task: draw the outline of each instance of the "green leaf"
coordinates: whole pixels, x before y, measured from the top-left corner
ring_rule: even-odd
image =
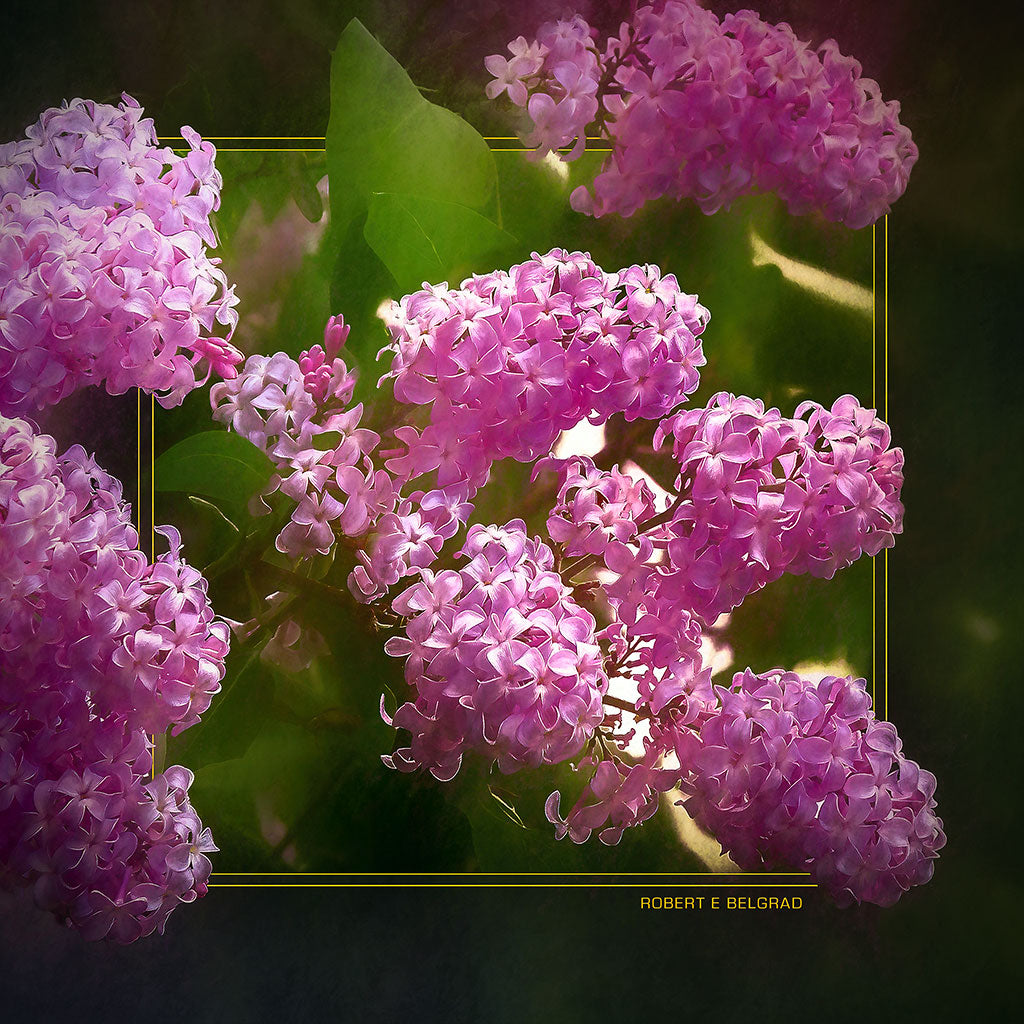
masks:
[[[459,280],[473,273],[489,270],[504,256],[512,257],[518,241],[479,213],[459,204],[415,196],[390,193],[375,193],[370,199],[364,235],[370,246],[387,267],[402,290],[410,291],[420,287],[424,281]]]
[[[461,117],[424,99],[401,65],[386,51],[356,18],[343,30],[331,63],[331,110],[326,139],[332,221],[340,233],[367,204],[371,191],[387,191],[458,203],[481,210],[494,196],[496,173],[493,157],[484,139]]]
[[[320,451],[334,451],[341,443],[343,438],[340,432],[336,431],[324,431],[312,436],[312,444],[315,450]]]
[[[154,486],[157,491],[178,491],[196,494],[238,505],[244,505],[250,497],[264,488],[273,472],[273,465],[267,456],[250,442],[236,433],[225,431],[207,431],[186,438],[163,453],[156,461],[154,468]]]
[[[171,757],[195,769],[211,764],[243,757],[270,716],[274,687],[272,675],[254,651],[239,667],[229,667],[220,693],[215,696],[209,709],[201,721],[178,737],[171,740]]]

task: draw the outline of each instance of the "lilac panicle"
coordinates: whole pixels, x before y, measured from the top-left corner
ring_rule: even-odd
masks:
[[[661,0],[638,8],[603,45],[581,17],[543,24],[532,42],[521,37],[509,45],[511,60],[491,55],[485,63],[494,79],[486,89],[492,100],[505,91],[514,104],[525,108],[532,126],[524,141],[543,153],[572,145],[571,160],[584,152],[586,135],[599,133],[614,149],[590,188],[581,185],[572,195],[573,208],[597,216],[614,212],[628,217],[648,201],[664,195],[693,199],[705,213],[714,213],[749,191],[775,192],[796,215],[818,210],[827,218],[857,229],[875,221],[902,195],[918,153],[909,130],[899,122],[900,103],[883,101],[877,82],[864,77],[859,62],[842,54],[832,39],[813,50],[785,24],[771,25],[749,10],[719,18],[693,0]]]
[[[228,645],[227,625],[213,617],[202,576],[183,561],[176,530],[162,528],[171,549],[151,564],[141,551],[120,486],[77,445],[59,456],[53,439],[36,431],[27,421],[0,416],[0,878],[33,887],[37,903],[90,938],[109,937],[123,943],[161,929],[173,907],[205,894],[213,842],[188,801],[191,772],[176,766],[150,779],[153,758],[147,732],[179,731],[197,722],[220,687]]]
[[[0,146],[0,411],[13,416],[54,404],[81,387],[102,383],[112,395],[137,387],[156,394],[165,406],[177,405],[213,372],[230,378],[242,356],[229,342],[237,320],[234,291],[208,249],[217,245],[209,217],[219,206],[221,178],[214,165],[215,148],[186,126],[181,132],[190,150],[184,156],[159,146],[153,125],[136,101],[125,95],[118,107],[81,99],[44,111],[23,139]]]
[[[404,675],[415,697],[386,721],[410,733],[410,744],[383,758],[386,765],[406,772],[424,768],[443,782],[455,777],[465,753],[472,751],[495,763],[503,773],[566,760],[578,754],[604,716],[601,698],[607,687],[593,615],[578,605],[554,568],[554,558],[549,546],[527,536],[523,522],[516,519],[502,527],[472,526],[460,555],[466,564],[457,571],[420,570],[419,581],[394,598],[393,610],[408,618],[405,635],[391,638],[384,647],[391,656],[406,658]]]
[[[816,683],[780,669],[758,675],[749,670],[735,675],[731,688],[717,687],[718,709],[697,729],[680,729],[676,741],[687,811],[720,841],[723,849],[745,870],[784,867],[806,870],[842,904],[865,901],[890,906],[908,890],[931,879],[936,856],[945,843],[941,820],[935,814],[935,777],[905,756],[895,726],[875,718],[864,679],[826,677]]]
[[[685,410],[661,422],[654,443],[670,436],[679,471],[675,486],[686,495],[668,524],[653,537],[668,557],[656,570],[656,588],[666,599],[707,624],[788,571],[829,578],[864,554],[873,555],[894,544],[894,536],[902,531],[903,450],[890,447],[889,427],[850,395],[842,396],[828,410],[814,402],[803,402],[790,420],[756,400],[719,393],[701,410]]]
[[[365,533],[372,521],[393,507],[394,487],[387,473],[374,468],[369,457],[380,441],[379,434],[359,426],[363,411],[362,404],[350,405],[357,378],[338,354],[350,330],[341,317],[332,317],[325,328],[324,346],[316,345],[295,360],[283,353],[250,356],[236,378],[213,385],[210,395],[214,419],[226,424],[268,454],[277,468],[262,498],[279,491],[297,504],[290,520],[276,539],[277,550],[296,559],[330,552],[337,535],[358,536]],[[255,512],[268,511],[265,501],[259,500],[252,505]]]
[[[466,523],[477,491],[488,481],[493,464],[505,457],[528,463],[548,454],[560,434],[586,418],[596,425],[621,412],[627,420],[661,418],[696,389],[704,358],[699,338],[711,316],[695,296],[682,291],[673,275],[663,275],[656,266],[634,266],[607,274],[586,254],[555,249],[509,269],[465,280],[458,289],[432,285],[393,304],[384,319],[391,336],[392,367],[384,377],[393,379],[396,400],[406,405],[427,407],[429,419],[425,426],[403,425],[393,431],[397,445],[383,452],[384,463],[404,497],[393,515],[378,520],[371,548],[350,580],[353,592],[372,601],[405,575],[433,561],[442,545]]]

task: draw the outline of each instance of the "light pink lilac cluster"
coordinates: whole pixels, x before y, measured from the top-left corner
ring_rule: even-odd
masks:
[[[745,597],[788,572],[829,578],[865,553],[872,555],[894,544],[894,535],[902,532],[903,450],[890,447],[890,428],[849,394],[838,399],[829,410],[813,402],[802,403],[791,420],[757,400],[718,393],[704,409],[681,412],[660,423],[654,444],[670,436],[680,471],[675,485],[686,497],[655,540],[667,557],[656,569],[658,595],[711,625],[717,616],[739,605]],[[660,614],[670,617],[672,608],[663,605]]]
[[[485,65],[494,78],[486,90],[491,99],[506,91],[513,103],[526,108],[534,127],[524,141],[546,152],[573,145],[570,160],[583,152],[587,131],[599,132],[614,149],[589,190],[581,185],[572,195],[573,208],[599,217],[613,211],[627,217],[648,201],[666,194],[695,200],[704,213],[714,213],[749,191],[776,192],[797,215],[819,210],[827,218],[858,229],[877,220],[904,191],[918,152],[908,129],[899,122],[899,102],[882,100],[877,82],[863,77],[859,62],[841,54],[833,39],[812,50],[786,24],[770,25],[749,9],[720,19],[691,0],[664,0],[638,9],[601,47],[582,18],[544,24],[532,42],[521,37],[508,46],[512,57],[489,56]]]
[[[216,383],[210,390],[214,419],[227,424],[270,456],[277,469],[262,497],[267,498],[278,490],[297,504],[289,521],[279,535],[275,546],[283,553],[297,559],[331,551],[337,535],[358,536],[395,503],[394,487],[388,473],[374,468],[370,455],[381,439],[378,434],[360,426],[363,404],[350,405],[357,377],[338,356],[350,330],[341,317],[332,317],[325,330],[324,346],[316,345],[295,360],[283,353],[250,356],[236,379]],[[254,504],[254,511],[268,511],[265,500]]]
[[[594,767],[594,771],[565,820],[559,814],[560,794],[556,791],[551,794],[545,804],[545,816],[555,827],[556,838],[562,840],[567,834],[574,843],[580,844],[587,841],[596,829],[601,842],[607,845],[617,845],[626,829],[641,825],[657,812],[661,794],[679,785],[679,771],[664,767],[665,744],[656,725],[650,738],[644,738],[645,752],[642,758],[628,762],[614,755],[599,760],[593,757],[585,758],[580,767]]]
[[[358,595],[373,600],[415,568],[430,564],[440,548],[468,519],[476,493],[487,481],[494,462],[507,457],[526,463],[547,455],[560,433],[585,419],[597,424],[620,412],[629,420],[661,418],[696,389],[704,359],[699,338],[710,317],[696,297],[681,291],[675,278],[652,266],[633,266],[609,275],[586,254],[555,250],[509,269],[467,279],[460,288],[428,287],[393,304],[385,318],[394,355],[390,373],[398,402],[428,407],[427,426],[402,425],[393,432],[398,446],[383,453],[386,467],[406,497],[393,515],[377,522],[374,544],[351,580]]]
[[[564,761],[580,752],[604,716],[601,699],[607,688],[594,616],[578,604],[554,567],[554,556],[548,545],[529,537],[520,519],[501,527],[472,526],[460,555],[467,562],[460,570],[420,571],[420,580],[393,599],[393,609],[407,618],[404,636],[391,637],[384,649],[393,656],[406,658],[405,674],[415,699],[402,705],[388,722],[410,733],[409,744],[383,759],[388,766],[409,772],[424,768],[443,782],[456,776],[465,753],[474,751],[506,772]]]
[[[610,624],[603,631],[606,674],[632,682],[638,697],[629,705],[614,701],[600,729],[601,751],[592,746],[582,764],[594,769],[574,807],[563,820],[555,792],[545,808],[558,836],[584,843],[594,830],[610,844],[656,812],[659,794],[680,785],[691,797],[686,806],[744,867],[785,865],[808,869],[840,899],[890,904],[911,886],[926,881],[944,837],[933,809],[934,778],[900,756],[894,727],[874,720],[862,681],[828,679],[817,687],[783,672],[736,676],[733,691],[713,686],[700,655],[700,638],[721,614],[787,571],[830,577],[864,553],[877,554],[902,530],[902,451],[891,447],[888,427],[849,395],[836,400],[831,409],[805,402],[789,420],[761,402],[721,393],[702,408],[666,416],[656,431],[655,446],[669,437],[679,469],[674,493],[659,501],[645,484],[616,469],[599,471],[587,457],[541,460],[536,469],[556,471],[560,489],[547,526],[567,560],[562,573],[570,582],[593,570]],[[627,757],[621,712],[648,729],[641,759]],[[766,705],[780,679],[779,697],[762,716],[774,732],[757,728],[759,699]]]
[[[33,885],[37,902],[90,937],[129,941],[161,928],[173,907],[205,894],[212,841],[187,800],[191,774],[177,766],[153,778],[149,732],[179,731],[196,722],[220,687],[228,645],[228,627],[213,617],[202,576],[182,560],[177,532],[164,528],[171,549],[151,565],[140,550],[119,485],[77,446],[58,456],[53,438],[37,432],[27,421],[0,417],[0,877]]]
[[[174,406],[213,372],[230,377],[243,356],[229,343],[237,318],[233,289],[207,248],[217,244],[209,218],[219,205],[221,178],[214,165],[214,148],[186,126],[181,130],[190,150],[184,157],[158,146],[153,124],[136,101],[126,95],[118,107],[79,99],[44,112],[23,139],[0,146],[0,411],[15,415],[57,403],[78,388],[102,382],[113,395],[137,386],[157,395],[164,406]]]
[[[657,639],[683,635],[679,625],[695,621],[704,628],[785,572],[830,577],[865,553],[872,555],[891,545],[902,528],[902,450],[890,447],[889,427],[850,396],[843,396],[828,410],[813,402],[803,403],[792,420],[756,400],[719,393],[703,409],[685,410],[663,420],[655,434],[655,446],[670,436],[679,470],[674,501],[659,510],[642,483],[634,483],[618,471],[598,471],[589,460],[576,458],[560,466],[551,459],[540,466],[559,468],[560,494],[547,523],[551,535],[567,544],[566,553],[595,555],[612,575],[604,586],[619,619],[632,634]]]
[[[471,753],[507,772],[580,758],[590,777],[564,819],[554,792],[545,809],[559,836],[583,843],[594,831],[609,845],[651,817],[668,789],[717,785],[717,767],[705,772],[698,745],[711,738],[730,705],[702,658],[701,642],[719,616],[786,572],[830,576],[865,553],[877,554],[902,530],[902,454],[875,413],[845,395],[828,408],[805,402],[791,419],[753,399],[718,393],[702,410],[675,411],[696,386],[707,311],[653,266],[605,274],[586,255],[556,250],[505,271],[468,279],[460,288],[426,287],[388,310],[395,396],[410,412],[377,453],[379,435],[358,426],[363,407],[350,407],[355,381],[338,355],[348,329],[332,317],[323,344],[300,356],[251,357],[239,379],[213,387],[214,415],[269,453],[279,469],[267,492],[280,490],[298,504],[277,548],[296,557],[329,550],[339,536],[360,537],[350,588],[399,631],[386,642],[386,653],[403,659],[410,696],[387,721],[402,731],[387,766],[450,781]],[[672,493],[658,497],[643,480],[584,458],[556,459],[550,453],[559,433],[586,418],[600,424],[616,413],[659,420],[654,445],[669,441],[678,470]],[[469,519],[477,492],[502,457],[536,463],[534,474],[554,472],[558,491],[546,524],[552,544],[528,536],[523,520],[469,530],[458,568],[435,568],[445,546]],[[843,893],[881,903],[926,876],[895,853],[883,864],[880,846],[857,842],[865,865],[851,870],[853,853],[842,854]],[[937,818],[913,819],[921,849],[938,850]],[[301,632],[290,622],[277,654],[299,665]],[[865,728],[866,756],[895,731],[883,722]],[[830,851],[807,848],[800,865],[822,854],[821,878],[831,877]],[[627,702],[608,692],[612,682],[628,681],[636,697]],[[808,733],[793,748],[807,759],[821,752]],[[626,746],[642,727],[644,754],[631,757]],[[905,826],[887,823],[879,833],[888,842]],[[785,811],[791,793],[772,790]],[[391,587],[414,576],[396,596]]]
[[[806,870],[843,905],[861,900],[889,907],[913,886],[928,882],[945,839],[941,821],[935,814],[935,777],[904,756],[895,727],[875,718],[863,679],[827,677],[816,683],[780,669],[758,675],[748,670],[735,676],[731,688],[717,687],[718,711],[697,730],[680,730],[676,740],[688,812],[719,839],[723,847],[743,869],[756,870],[786,866]]]

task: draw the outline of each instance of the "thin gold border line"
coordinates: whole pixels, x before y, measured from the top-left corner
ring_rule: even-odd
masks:
[[[142,388],[136,388],[137,404],[136,410],[137,428],[137,497],[135,509],[135,522],[137,533],[141,543],[142,529],[142,510],[141,449],[141,402]]]
[[[150,562],[156,561],[157,557],[157,406],[157,395],[150,394]]]
[[[254,153],[282,153],[295,152],[318,153],[327,152],[324,147],[299,148],[291,147],[242,147],[220,146],[219,152]],[[489,147],[489,152],[514,152],[529,153],[536,152],[537,148],[521,147]],[[589,153],[611,153],[613,149],[593,147],[585,151]],[[555,151],[561,153],[571,152],[569,146]],[[178,148],[175,152],[186,152],[185,148]]]
[[[150,410],[150,544],[150,563],[155,562],[155,418],[155,395],[151,393]],[[151,781],[155,781],[156,767],[156,738],[155,734],[150,737],[153,747],[153,755],[151,759]],[[141,525],[141,512],[140,514],[140,527]]]
[[[299,883],[283,885],[279,883],[219,883],[209,882],[207,888],[277,888],[281,889],[296,888],[376,888],[403,889],[412,888],[429,889],[524,888],[562,890],[569,888],[587,889],[592,888],[643,888],[657,885],[663,888],[753,888],[763,889],[818,888],[816,883],[793,883],[768,886],[757,883],[679,883],[657,882],[617,883],[580,883],[565,885],[542,883],[407,883],[400,885],[389,883]]]
[[[244,136],[217,136],[209,135],[202,137],[204,141],[320,141],[326,142],[326,136],[260,136],[256,135]],[[509,141],[521,141],[519,137],[480,137],[486,142]],[[180,135],[173,136],[158,136],[156,141],[165,142],[177,140],[184,141],[184,137]],[[601,137],[586,137],[585,142],[603,142],[608,141]]]
[[[884,357],[884,418],[887,424],[889,420],[888,391],[888,372],[889,368],[888,349],[888,262],[888,213],[884,218],[884,272],[883,295],[884,312],[883,329]],[[884,684],[883,707],[883,717],[888,719],[888,651],[889,645],[888,616],[889,598],[888,594],[889,576],[889,549],[885,548],[883,566],[884,576],[884,608],[883,631],[884,647],[883,678]]]
[[[211,883],[210,887],[280,888],[299,887],[324,888],[443,888],[448,887],[471,888],[585,888],[590,886],[584,883],[557,886],[544,883],[509,884],[439,883],[408,883],[401,885],[390,883]],[[884,264],[883,268],[884,418],[888,421],[888,214],[884,218]],[[872,402],[877,408],[876,269],[876,227],[872,224]],[[151,465],[151,506],[150,559],[155,558],[155,397],[151,395],[150,459]],[[883,631],[884,707],[883,716],[887,718],[888,684],[888,548],[884,553],[884,608]],[[648,877],[696,876],[697,873],[619,873],[603,874],[527,873],[534,877],[627,877],[643,874]],[[219,872],[210,877],[333,877],[343,873],[303,872],[259,873]],[[872,559],[872,680],[873,704],[876,686],[876,565]],[[225,141],[249,139],[261,141],[326,141],[326,137],[206,136],[206,140]],[[137,389],[137,443],[138,501],[141,506],[141,389]],[[241,148],[221,147],[226,152],[325,152],[324,148]],[[676,887],[765,887],[758,883],[706,883],[702,884],[656,883]],[[654,883],[593,883],[594,886],[609,888],[632,887]],[[417,873],[375,873],[364,873],[368,877],[417,877]],[[759,877],[810,877],[807,873],[757,873]],[[450,873],[462,877],[517,875],[522,873],[491,873]],[[492,152],[531,152],[531,149],[489,147]],[[775,887],[818,887],[811,883],[777,883]],[[484,137],[485,141],[517,141],[516,137]],[[158,141],[169,141],[182,136],[158,137]],[[155,736],[154,747],[151,774],[155,775]],[[608,149],[589,149],[589,152],[612,152]],[[141,508],[138,524],[141,532]],[[356,873],[346,873],[347,878]]]
[[[876,356],[877,352],[876,339],[876,295],[877,291],[876,274],[876,256],[877,252],[875,224],[872,224],[872,407],[877,411],[877,375]],[[877,565],[876,560],[871,558],[872,582],[872,704],[876,707],[877,671]]]
[[[621,878],[660,877],[706,877],[710,872],[484,872],[320,872],[313,871],[301,872],[222,872],[218,871],[211,874],[210,878],[227,877],[367,877],[375,878],[396,877],[429,877],[433,878],[454,877],[478,878],[483,877],[532,877],[579,878],[617,877]],[[739,872],[711,872],[716,877],[742,876],[747,877],[787,877],[810,878],[810,872]]]

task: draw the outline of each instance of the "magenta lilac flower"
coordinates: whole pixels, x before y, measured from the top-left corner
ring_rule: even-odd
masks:
[[[942,841],[929,775],[900,757],[894,729],[870,716],[862,684],[835,680],[835,694],[787,675],[782,704],[771,704],[769,690],[713,687],[704,643],[723,614],[788,571],[829,577],[858,558],[888,548],[902,529],[903,454],[876,413],[847,394],[828,407],[805,401],[790,419],[758,400],[719,393],[701,409],[679,410],[697,384],[707,311],[654,266],[635,266],[607,275],[587,255],[556,250],[505,271],[422,289],[386,311],[395,395],[403,414],[384,437],[361,426],[362,405],[352,405],[355,379],[338,355],[349,328],[332,317],[323,342],[296,359],[252,356],[237,379],[213,387],[214,415],[270,454],[278,469],[262,498],[279,491],[296,504],[276,546],[295,559],[326,553],[343,536],[358,558],[349,587],[393,633],[386,653],[404,660],[407,697],[386,721],[400,731],[387,766],[450,781],[470,755],[505,773],[575,760],[586,781],[563,818],[560,793],[552,793],[544,810],[558,838],[612,844],[656,813],[663,794],[682,786],[692,812],[743,865],[789,862],[810,870],[840,898],[887,902],[926,878]],[[617,413],[659,420],[653,446],[670,441],[677,472],[671,490],[657,492],[630,468],[599,469],[589,457],[556,458],[551,452],[560,434],[585,419],[601,424]],[[534,464],[534,481],[554,473],[557,492],[547,517],[548,540],[529,535],[522,519],[499,526],[472,525],[453,565],[445,548],[469,521],[478,492],[503,457]],[[287,619],[267,649],[267,657],[282,665],[305,665],[318,638]]]
[[[584,254],[555,250],[509,269],[464,281],[460,288],[431,287],[396,302],[385,317],[394,356],[389,374],[399,403],[428,407],[430,421],[424,426],[405,424],[393,431],[398,446],[381,453],[397,487],[409,496],[394,516],[378,520],[373,546],[352,578],[353,590],[371,600],[415,567],[431,563],[441,545],[468,519],[476,492],[488,481],[492,465],[504,457],[528,463],[548,454],[560,433],[585,419],[601,424],[618,412],[628,420],[661,418],[696,389],[704,359],[699,338],[710,317],[695,296],[681,291],[674,275],[664,275],[654,266],[634,266],[609,275]]]
[[[297,558],[330,551],[337,536],[369,536],[349,584],[360,600],[376,600],[403,577],[432,564],[443,546],[468,522],[476,493],[488,480],[494,463],[506,457],[528,462],[547,454],[560,434],[586,417],[598,423],[621,411],[627,419],[663,417],[696,388],[704,360],[699,338],[709,319],[708,311],[655,266],[635,266],[608,275],[585,254],[555,250],[514,267],[465,280],[459,288],[429,287],[392,304],[384,318],[391,336],[392,365],[383,379],[393,379],[396,400],[410,409],[373,460],[381,436],[359,425],[364,407],[351,404],[355,380],[338,354],[349,332],[341,318],[331,318],[323,342],[294,360],[284,354],[250,357],[236,380],[217,382],[210,391],[215,417],[267,452],[279,467],[267,494],[278,490],[298,504],[278,541],[278,550]]]
[[[918,154],[909,130],[899,122],[899,102],[883,101],[877,82],[863,77],[860,64],[828,40],[815,50],[797,38],[788,24],[771,25],[749,10],[719,18],[692,0],[664,0],[638,9],[603,45],[581,17],[543,24],[532,42],[521,37],[509,45],[510,61],[494,55],[485,62],[494,79],[486,89],[492,100],[505,91],[514,104],[526,108],[532,127],[524,139],[543,153],[572,145],[569,160],[583,153],[587,133],[599,133],[614,149],[590,188],[581,185],[571,197],[575,209],[597,216],[615,212],[627,217],[648,201],[664,195],[693,199],[705,213],[714,213],[747,192],[776,192],[796,215],[818,210],[827,218],[858,229],[877,220],[903,192]]]
[[[560,795],[557,791],[550,795],[545,805],[546,818],[555,826],[556,838],[560,840],[568,835],[573,843],[582,844],[597,830],[600,841],[606,845],[617,845],[626,829],[641,825],[658,811],[660,795],[679,784],[680,771],[663,767],[664,748],[655,740],[647,739],[643,758],[631,763],[614,755],[598,760],[592,757],[581,762],[581,767],[588,767],[597,762],[593,773],[566,819],[559,817]]]
[[[716,687],[719,709],[697,730],[680,730],[676,741],[688,811],[711,832],[739,865],[748,870],[784,867],[806,870],[842,904],[865,901],[889,906],[911,887],[928,881],[945,840],[941,820],[935,814],[935,777],[902,754],[902,743],[893,725],[876,719],[863,679],[827,677],[816,683],[780,669],[758,675],[749,670],[735,675],[731,688]]]
[[[837,400],[829,411],[813,401],[801,404],[794,419],[787,419],[757,400],[720,393],[703,410],[683,411],[661,423],[655,440],[671,435],[680,471],[676,485],[685,496],[657,542],[665,549],[666,562],[658,567],[659,589],[674,590],[681,606],[708,623],[787,571],[830,578],[865,552],[872,555],[894,544],[894,535],[902,531],[902,449],[890,447],[890,428],[848,394]]]
[[[79,99],[44,112],[23,138],[0,147],[0,412],[15,415],[57,403],[78,388],[101,383],[114,395],[136,386],[158,395],[163,405],[174,406],[213,372],[230,377],[242,356],[229,342],[237,319],[233,290],[208,248],[217,244],[209,218],[219,205],[221,179],[214,165],[215,149],[187,127],[181,130],[190,150],[183,157],[158,146],[153,123],[127,95],[117,107]]]
[[[225,423],[267,453],[278,467],[263,497],[279,491],[297,504],[289,521],[277,538],[277,549],[297,559],[331,551],[337,534],[355,536],[365,533],[371,522],[394,507],[394,485],[386,472],[374,468],[370,456],[380,440],[379,435],[360,426],[363,404],[350,405],[357,377],[338,355],[350,331],[341,318],[332,317],[325,330],[325,346],[315,345],[296,361],[283,353],[250,356],[236,379],[215,383],[210,393],[214,419]],[[256,512],[268,510],[265,501],[255,504]]]
[[[419,581],[394,598],[393,609],[408,619],[404,636],[392,637],[384,648],[390,655],[406,658],[405,674],[415,698],[398,709],[392,723],[410,734],[409,744],[384,758],[385,763],[406,772],[423,768],[444,782],[455,776],[467,751],[477,752],[506,773],[566,760],[580,751],[604,716],[600,698],[607,688],[593,615],[578,605],[555,569],[550,547],[528,536],[521,520],[498,527],[472,526],[460,556],[467,562],[460,570],[421,571]]]
[[[38,433],[27,421],[0,417],[0,875],[33,886],[37,903],[91,937],[130,941],[160,928],[174,907],[204,894],[211,864],[205,854],[216,848],[187,800],[191,774],[178,766],[150,779],[153,764],[148,732],[180,731],[196,722],[220,687],[228,645],[227,625],[213,618],[202,576],[182,560],[176,530],[163,528],[171,549],[151,565],[140,551],[120,485],[77,446],[58,456],[53,438]]]

